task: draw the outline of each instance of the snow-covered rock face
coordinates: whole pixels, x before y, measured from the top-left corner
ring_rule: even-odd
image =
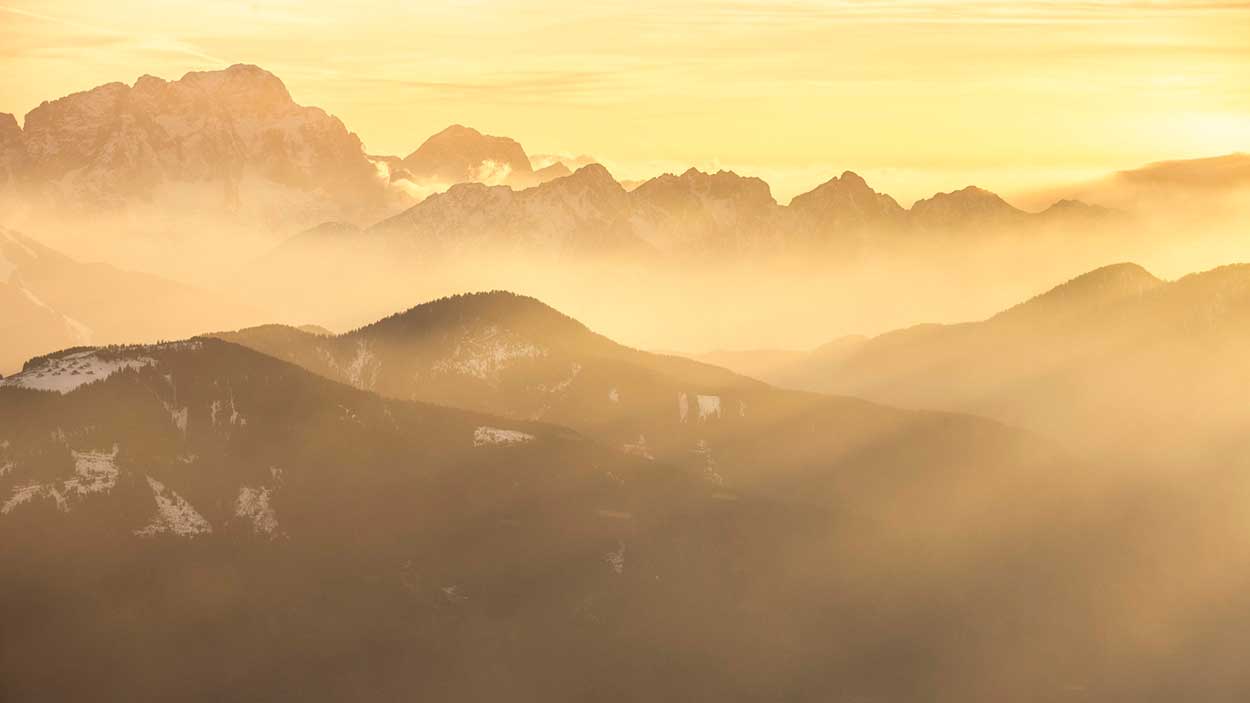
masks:
[[[97,350],[85,350],[61,356],[47,357],[21,372],[0,381],[0,386],[13,386],[39,390],[54,391],[63,394],[69,393],[86,384],[103,380],[123,369],[137,369],[156,364],[155,360],[149,357],[103,353]]]
[[[199,184],[213,208],[245,209],[251,189],[240,185],[250,178],[294,192],[315,194],[351,210],[379,205],[385,191],[356,136],[323,110],[296,105],[279,78],[254,66],[236,65],[222,71],[190,73],[175,82],[144,75],[132,87],[117,82],[42,104],[27,115],[24,129],[17,135],[0,119],[0,171],[6,154],[16,150],[4,143],[20,143],[23,162],[19,175],[29,188],[68,208],[123,207],[164,192],[170,183]]]
[[[474,435],[474,446],[505,445],[512,445],[525,443],[534,440],[534,435],[514,430],[509,430],[486,426],[476,428]]]

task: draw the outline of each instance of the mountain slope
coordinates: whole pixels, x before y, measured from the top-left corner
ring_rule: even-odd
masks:
[[[811,355],[765,375],[766,379],[789,387],[848,394],[897,405],[978,413],[1099,450],[1146,454],[1161,452],[1235,451],[1250,414],[1236,397],[1250,380],[1250,351],[1250,266],[1229,266],[1165,283],[1138,266],[1124,263],[1090,272],[986,320],[958,325],[926,325],[885,334],[860,344],[851,355],[827,360]]]
[[[1052,671],[1074,668],[1028,643],[1088,615],[1040,578],[1064,551],[1070,519],[1049,484],[1057,457],[1019,433],[957,417],[935,418],[936,426],[839,453],[795,446],[786,434],[740,436],[738,448],[776,488],[738,493],[707,475],[606,448],[558,427],[379,398],[232,344],[201,339],[156,346],[69,350],[33,360],[0,386],[0,524],[0,553],[12,576],[0,586],[0,692],[11,701],[89,696],[97,700],[258,698],[268,700],[372,699],[417,694],[463,699],[506,696],[509,700],[747,698],[781,690],[794,699],[823,699],[833,687],[866,696],[910,697],[952,674],[972,674],[960,657],[996,639],[1000,622],[1019,626],[1017,644]],[[1028,562],[1005,558],[994,545],[970,539],[992,506],[1013,508],[1006,519],[992,518],[1000,536],[1047,526]],[[768,420],[794,424],[813,437],[854,433],[850,419],[811,413]],[[919,578],[938,594],[934,604],[958,631],[933,630],[922,613],[908,613]],[[976,583],[995,574],[1017,584],[1011,597],[975,597]],[[883,654],[917,657],[908,677],[886,676],[876,663]],[[580,334],[574,324],[532,311],[553,338]],[[377,335],[406,335],[403,316],[378,324]],[[913,415],[855,404],[856,413],[906,420]],[[1019,598],[1048,619],[1020,619]]]
[[[181,285],[158,277],[116,269],[105,265],[78,262],[18,233],[0,227],[0,339],[6,340],[0,349],[0,373],[14,372],[24,360],[38,353],[69,346],[180,337],[202,329],[207,325],[219,326],[260,319],[263,314],[235,300]]]
[[[614,343],[535,300],[497,291],[430,302],[347,334],[326,338],[272,325],[218,336],[300,365],[326,377],[395,398],[438,403],[520,419],[541,420],[567,426],[620,450],[702,473],[729,495],[758,491],[791,499],[822,493],[819,482],[805,485],[800,478],[818,467],[848,460],[877,446],[922,446],[935,457],[959,452],[984,423],[974,418],[904,413],[847,398],[832,398],[779,390],[706,364],[633,350]],[[836,433],[824,433],[821,427],[839,427]]]

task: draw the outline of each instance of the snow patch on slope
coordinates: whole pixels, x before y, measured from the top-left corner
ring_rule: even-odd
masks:
[[[640,434],[637,443],[627,443],[622,446],[622,451],[626,454],[643,458],[649,460],[654,460],[654,456],[649,451],[645,435]]]
[[[534,435],[514,430],[509,430],[486,426],[476,428],[474,435],[474,446],[497,445],[510,445],[528,442],[534,439]]]
[[[0,381],[0,386],[13,386],[39,390],[53,391],[63,394],[67,394],[86,384],[102,380],[123,369],[138,369],[156,364],[155,360],[148,357],[118,358],[104,358],[96,350],[87,350],[63,356],[45,358],[37,365]]]
[[[172,424],[178,429],[184,437],[187,432],[189,413],[189,408],[185,407],[177,410],[171,403],[163,403],[166,410],[170,415]]]
[[[517,360],[539,358],[549,354],[546,349],[515,338],[511,333],[491,325],[474,334],[467,336],[458,343],[449,357],[435,362],[432,366],[434,371],[442,373],[454,373],[476,378],[493,385],[498,383],[500,374]]]
[[[250,521],[254,532],[258,534],[263,534],[273,538],[278,535],[279,525],[271,500],[273,489],[269,487],[256,488],[244,486],[240,490],[234,506],[235,516]]]
[[[549,393],[561,393],[568,389],[568,388],[582,371],[582,367],[579,363],[573,362],[570,367],[570,372],[568,376],[550,385],[539,385],[537,389]]]
[[[618,549],[604,553],[604,560],[616,574],[623,574],[625,567],[625,554],[626,548],[624,542],[618,541]]]
[[[697,395],[698,419],[704,420],[714,416],[720,419],[721,415],[721,401],[720,396],[710,395]]]
[[[371,388],[376,380],[377,368],[374,362],[376,358],[366,341],[362,340],[358,342],[355,354],[345,370],[346,376],[352,385],[359,388]],[[365,383],[365,370],[371,368],[372,372],[368,384]]]
[[[146,479],[152,491],[157,507],[157,513],[146,527],[135,531],[136,535],[147,537],[166,533],[184,537],[189,537],[212,533],[212,528],[208,521],[182,497],[161,482],[147,475]]]
[[[39,498],[50,498],[55,501],[58,510],[65,513],[70,510],[70,498],[82,499],[93,494],[107,493],[116,486],[119,472],[116,462],[119,449],[115,444],[111,452],[85,452],[71,451],[75,466],[74,476],[57,483],[42,484],[34,483],[22,485],[15,489],[8,500],[0,508],[0,515],[6,515],[19,506]]]
[[[697,447],[691,451],[695,454],[702,457],[704,465],[704,475],[713,483],[718,486],[723,486],[725,482],[724,477],[716,471],[716,461],[712,454],[711,448],[705,440],[699,440],[696,446]]]
[[[229,417],[225,417],[224,411],[226,408],[226,404],[218,400],[214,400],[210,405],[210,418],[211,424],[215,427],[221,424],[228,424],[234,426],[245,426],[247,422],[246,418],[239,413],[236,406],[232,389],[229,395],[229,408],[230,412]]]

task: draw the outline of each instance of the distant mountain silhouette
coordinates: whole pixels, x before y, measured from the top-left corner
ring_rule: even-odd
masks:
[[[570,175],[574,172],[562,162],[557,162],[533,171],[535,180],[540,183],[544,183],[550,180]]]
[[[1105,451],[1153,453],[1147,460],[1206,451],[1228,452],[1245,447],[1244,427],[1250,424],[1250,409],[1236,398],[1250,380],[1244,360],[1250,351],[1250,265],[1227,266],[1166,283],[1135,264],[1118,264],[1092,271],[981,322],[952,325],[922,325],[881,335],[856,345],[852,352],[829,359],[813,353],[761,374],[765,380],[788,387],[852,395],[901,406],[969,412],[1002,420],[1077,445]]]
[[[995,194],[972,185],[958,191],[936,194],[930,198],[917,201],[910,210],[911,219],[920,226],[934,228],[956,228],[970,225],[981,226],[985,225],[998,226],[1016,223],[1027,214],[1011,205]]]
[[[260,319],[262,314],[244,303],[146,274],[124,271],[105,265],[78,262],[21,234],[0,227],[0,340],[0,374],[15,371],[25,360],[40,352],[84,344],[115,343],[130,339],[149,340],[181,337],[208,326]]]
[[[1168,185],[1179,185],[1200,188],[1223,188],[1250,185],[1250,154],[1236,153],[1222,156],[1192,159],[1155,162],[1140,168],[1117,172],[1115,177],[1119,180],[1139,184]]]
[[[512,176],[526,180],[533,172],[529,159],[519,143],[509,138],[484,135],[477,130],[459,125],[453,125],[427,139],[420,147],[403,159],[403,164],[416,179],[427,179],[450,183],[477,182],[483,180],[483,167],[499,170],[500,185]]]
[[[835,231],[873,226],[898,227],[906,220],[906,211],[890,196],[874,192],[862,177],[847,170],[840,176],[828,181],[809,192],[797,196],[790,202],[790,209],[807,222],[809,227],[815,229],[824,228]]]
[[[1136,168],[1119,171],[1089,182],[1050,187],[1035,194],[1034,200],[1075,199],[1114,208],[1188,218],[1210,214],[1213,205],[1219,209],[1225,206],[1224,198],[1236,205],[1245,202],[1245,192],[1250,186],[1250,154],[1233,153],[1221,156],[1161,161]]]
[[[392,243],[387,247],[408,246],[426,254],[436,254],[450,241],[463,253],[519,249],[538,255],[576,250],[681,260],[714,256],[718,258],[803,252],[878,253],[900,247],[907,233],[977,234],[984,231],[1025,233],[1032,229],[1090,224],[1094,216],[1109,214],[1071,202],[1039,214],[1021,212],[993,194],[973,187],[920,202],[906,211],[887,195],[874,192],[858,175],[849,172],[797,197],[786,207],[775,202],[765,181],[725,171],[709,174],[691,168],[679,176],[665,174],[627,191],[601,166],[593,165],[530,189],[508,193],[482,188],[453,190],[372,227],[369,232]]]

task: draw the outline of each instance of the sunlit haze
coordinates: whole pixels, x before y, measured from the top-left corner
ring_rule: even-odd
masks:
[[[0,0],[0,703],[268,702],[735,703],[1240,703],[1250,701],[1250,148],[1250,1],[642,0],[276,1]]]
[[[1050,2],[813,0],[766,2],[715,0],[571,2],[564,0],[464,0],[457,2],[235,2],[8,0],[0,8],[0,110],[21,115],[48,98],[150,73],[167,79],[241,62],[258,64],[282,77],[298,103],[321,106],[357,132],[372,153],[408,154],[428,135],[454,122],[519,139],[531,153],[589,154],[606,164],[619,179],[640,179],[692,166],[763,176],[783,202],[844,170],[852,169],[903,203],[973,183],[1007,195],[1058,181],[1075,181],[1149,161],[1194,157],[1250,149],[1250,4],[1222,0]]]

